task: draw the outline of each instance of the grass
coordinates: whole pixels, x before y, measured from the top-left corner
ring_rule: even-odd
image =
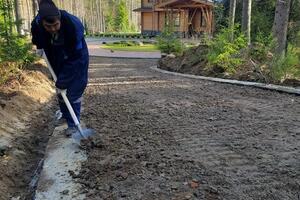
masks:
[[[159,51],[157,47],[155,45],[151,44],[145,44],[142,46],[125,46],[121,44],[104,44],[106,45],[102,45],[101,48],[108,49],[116,51],[126,51],[143,52],[154,52]]]

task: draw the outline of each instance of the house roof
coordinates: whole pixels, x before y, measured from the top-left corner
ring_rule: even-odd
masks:
[[[167,7],[182,6],[186,7],[197,6],[204,5],[208,6],[212,6],[214,5],[212,1],[213,0],[170,0],[168,1],[167,1],[160,3],[155,6],[158,8]]]

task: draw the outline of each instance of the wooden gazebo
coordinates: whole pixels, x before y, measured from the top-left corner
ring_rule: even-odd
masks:
[[[214,19],[213,14],[213,9],[214,5],[212,1],[208,0],[141,0],[142,6],[143,7],[133,10],[141,13],[141,26],[142,34],[151,35],[156,35],[163,31],[167,24],[172,24],[174,31],[178,33],[184,37],[188,37],[199,36],[203,34],[212,34],[214,27],[213,23]]]

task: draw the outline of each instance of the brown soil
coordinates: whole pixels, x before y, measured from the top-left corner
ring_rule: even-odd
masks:
[[[261,89],[216,83],[168,75],[153,71],[149,67],[157,63],[153,60],[147,60],[96,58],[92,58],[90,71],[91,75],[91,84],[88,88],[85,98],[85,107],[83,119],[89,127],[93,127],[97,133],[93,144],[87,149],[88,159],[84,165],[79,176],[74,176],[78,182],[82,183],[82,192],[87,194],[87,200],[110,199],[141,199],[145,200],[190,199],[224,199],[228,200],[253,199],[276,200],[287,199],[292,200],[299,199],[300,183],[300,162],[299,158],[300,144],[300,97]]]
[[[47,69],[40,64],[36,64],[22,71],[18,80],[12,80],[8,83],[0,88],[0,116],[1,120],[0,125],[0,172],[0,200],[7,200],[13,197],[20,199],[29,199],[33,191],[29,186],[35,170],[38,164],[43,157],[45,147],[50,133],[53,128],[53,121],[50,113],[53,113],[53,88],[45,73]]]
[[[246,62],[244,65],[237,69],[236,73],[232,75],[224,72],[224,70],[220,67],[215,66],[211,68],[207,68],[207,60],[206,56],[207,52],[207,46],[201,45],[202,46],[192,48],[187,51],[181,56],[173,57],[167,56],[159,60],[158,67],[165,70],[182,73],[213,77],[238,80],[245,81],[259,82],[266,83],[273,83],[278,84],[295,87],[300,87],[300,80],[292,79],[287,79],[280,83],[272,81],[267,75],[269,72],[264,71],[264,67],[258,67],[258,65],[250,61]]]

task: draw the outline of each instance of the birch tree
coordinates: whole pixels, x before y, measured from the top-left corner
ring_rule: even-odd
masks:
[[[229,27],[232,31],[231,38],[232,41],[234,36],[233,34],[234,34],[233,28],[234,30],[235,21],[236,5],[236,0],[230,0],[230,4],[229,17]]]
[[[252,0],[243,0],[243,4],[242,19],[242,30],[245,34],[247,38],[248,44],[249,46],[251,43],[251,14]]]

